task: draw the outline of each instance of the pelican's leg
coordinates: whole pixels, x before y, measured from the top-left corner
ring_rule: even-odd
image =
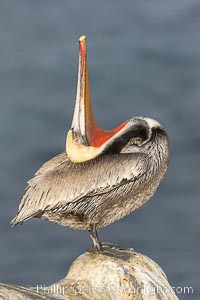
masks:
[[[92,224],[90,224],[90,226],[89,233],[93,243],[94,247],[99,252],[103,252],[102,246],[99,240],[96,228],[96,224],[94,223]]]

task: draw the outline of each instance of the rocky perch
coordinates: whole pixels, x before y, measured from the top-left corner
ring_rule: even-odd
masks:
[[[143,254],[137,253],[132,249],[122,248],[118,246],[107,243],[103,245],[104,254],[99,254],[92,248],[77,258],[72,264],[66,277],[48,287],[34,288],[28,288],[17,286],[10,284],[0,284],[0,299],[7,300],[7,299],[18,300],[62,299],[75,300],[77,299],[92,300],[150,300],[158,299],[163,300],[169,300],[178,299],[170,285],[164,272],[155,262]]]

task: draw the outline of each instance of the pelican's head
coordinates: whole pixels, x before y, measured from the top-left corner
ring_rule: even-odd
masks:
[[[85,36],[82,36],[79,40],[79,59],[78,78],[76,100],[73,118],[71,128],[68,132],[66,142],[66,151],[70,160],[75,163],[81,163],[93,159],[103,153],[109,153],[107,152],[116,153],[123,152],[123,149],[130,141],[136,144],[140,141],[141,145],[147,141],[151,136],[152,128],[162,127],[157,121],[151,119],[138,117],[139,118],[134,118],[124,122],[113,130],[104,130],[98,127],[95,121],[91,106],[90,98],[89,85],[88,71],[86,51],[86,45]]]

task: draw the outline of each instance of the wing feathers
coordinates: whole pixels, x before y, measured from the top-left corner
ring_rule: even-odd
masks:
[[[74,164],[69,161],[66,153],[62,153],[47,162],[36,172],[35,177],[28,181],[28,187],[21,201],[18,214],[15,219],[11,222],[14,225],[39,214],[45,210],[56,209],[62,206],[65,207],[71,203],[81,200],[87,197],[93,197],[111,192],[120,187],[127,184],[131,181],[136,181],[148,170],[148,156],[142,153],[124,153],[100,156],[94,160],[79,164]]]

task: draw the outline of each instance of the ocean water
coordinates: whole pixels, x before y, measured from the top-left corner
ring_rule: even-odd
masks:
[[[199,36],[200,20],[200,4],[198,0],[140,1],[86,1],[20,0],[0,1],[0,181],[0,282],[7,282],[26,286],[52,283],[62,278],[75,258],[89,248],[91,243],[87,232],[75,231],[37,219],[29,221],[11,230],[9,223],[16,213],[28,179],[34,174],[41,164],[65,149],[65,138],[71,122],[75,97],[78,59],[78,37],[83,34],[87,36],[87,42],[92,104],[97,121],[101,127],[108,129],[133,116],[140,115],[151,117],[161,122],[168,132],[170,143],[170,164],[167,174],[153,198],[144,206],[129,216],[99,231],[101,240],[111,242],[134,249],[151,257],[164,269],[172,286],[176,288],[179,299],[199,299],[200,291],[199,281],[200,273],[200,210],[199,197],[200,177],[200,40]],[[191,287],[189,295],[185,287]]]

